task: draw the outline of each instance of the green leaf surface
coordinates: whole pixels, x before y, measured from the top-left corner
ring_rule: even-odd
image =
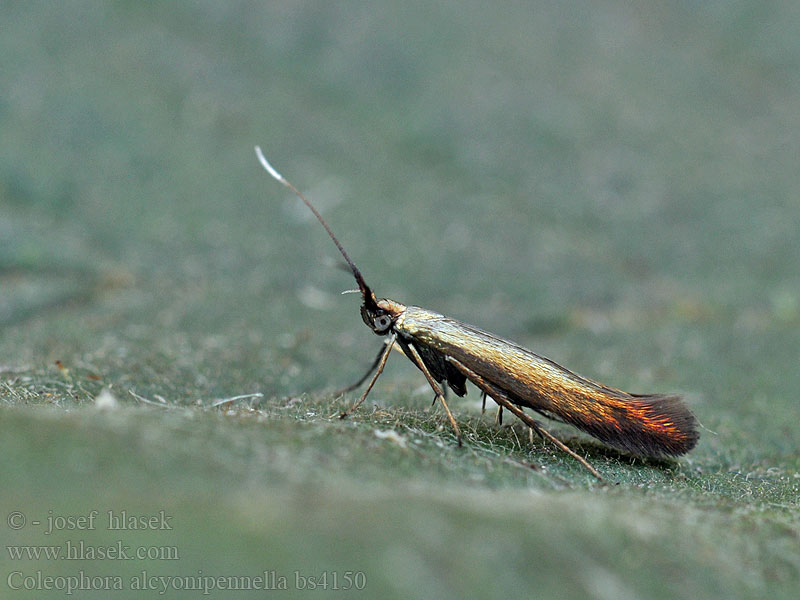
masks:
[[[0,23],[0,496],[3,537],[0,598],[61,598],[75,582],[74,597],[175,597],[279,597],[486,598],[795,598],[800,581],[800,431],[797,427],[800,343],[800,56],[798,11],[789,3],[713,2],[700,4],[407,2],[334,3],[288,2],[4,3]],[[699,447],[678,461],[644,462],[615,452],[562,424],[550,429],[605,475],[600,484],[568,456],[528,434],[507,415],[499,427],[474,390],[450,403],[466,437],[461,449],[420,373],[396,353],[363,408],[344,421],[336,415],[358,398],[330,393],[361,376],[381,343],[359,318],[357,295],[339,295],[354,286],[330,240],[301,203],[262,171],[252,150],[257,143],[277,169],[314,201],[378,295],[429,308],[516,341],[584,375],[632,392],[679,392],[703,425]],[[76,548],[84,552],[68,558],[25,554],[35,548]],[[120,545],[139,556],[110,557]]]

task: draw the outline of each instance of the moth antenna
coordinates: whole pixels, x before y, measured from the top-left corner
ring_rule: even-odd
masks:
[[[255,146],[255,150],[258,160],[266,171],[275,179],[281,183],[299,197],[312,212],[325,229],[347,263],[358,285],[365,303],[375,306],[376,300],[374,294],[365,282],[363,277],[358,269],[334,234],[329,226],[315,207],[294,185],[281,175],[267,160],[259,146]]]

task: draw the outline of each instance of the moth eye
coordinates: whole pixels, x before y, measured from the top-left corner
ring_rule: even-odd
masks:
[[[375,318],[374,322],[375,326],[378,330],[383,330],[388,329],[391,324],[391,319],[386,315],[380,315]]]

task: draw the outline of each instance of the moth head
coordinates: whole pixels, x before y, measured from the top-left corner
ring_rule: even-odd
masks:
[[[404,305],[389,299],[375,299],[373,295],[372,301],[363,303],[361,309],[361,315],[364,322],[369,327],[378,335],[384,335],[388,334],[394,325],[397,319],[406,309]]]

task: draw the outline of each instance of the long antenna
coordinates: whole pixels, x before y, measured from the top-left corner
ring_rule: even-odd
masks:
[[[259,146],[255,146],[255,151],[259,161],[264,168],[271,176],[293,192],[299,197],[312,212],[325,229],[336,246],[348,264],[356,280],[365,303],[375,304],[376,300],[374,294],[366,284],[360,272],[330,228],[319,212],[305,196],[290,182],[281,175],[267,160]]]

